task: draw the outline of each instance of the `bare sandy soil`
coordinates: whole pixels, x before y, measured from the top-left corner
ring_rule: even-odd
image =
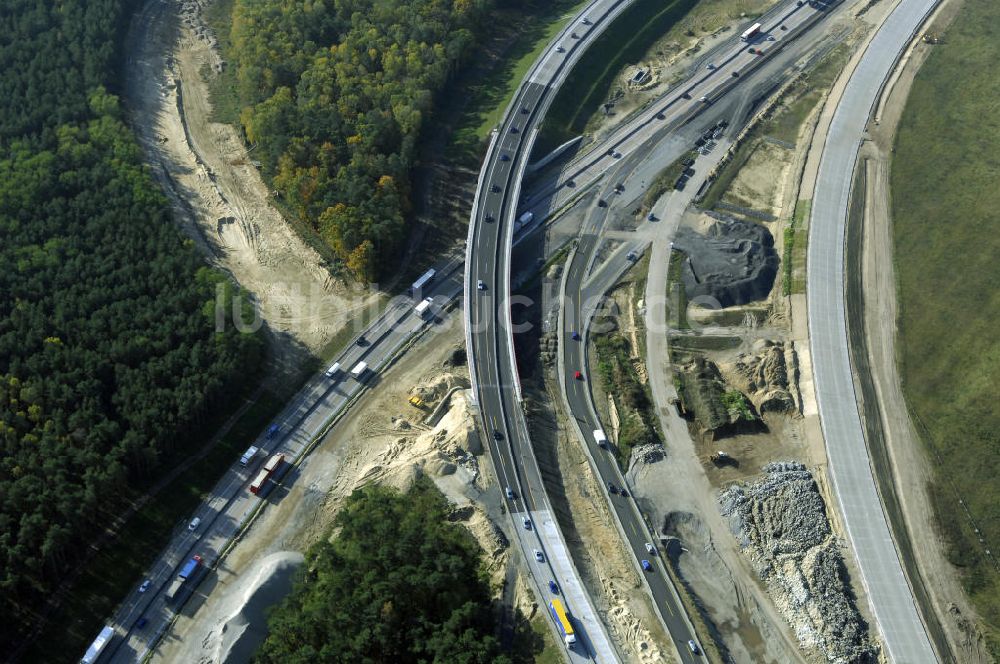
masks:
[[[462,390],[468,383],[466,367],[445,366],[451,352],[463,342],[460,329],[453,327],[441,336],[424,337],[415,348],[384,374],[376,389],[370,392],[269,498],[269,506],[227,556],[178,619],[170,636],[154,653],[153,662],[241,662],[265,634],[264,610],[286,594],[291,570],[311,544],[327,534],[343,500],[357,488],[376,481],[405,489],[418,476],[429,476],[456,506],[455,516],[481,543],[492,586],[499,597],[503,589],[510,555],[506,536],[497,524],[505,522],[499,493],[479,468],[487,464]],[[432,409],[450,392],[449,404],[434,427],[422,423],[429,413],[410,406],[407,398],[418,391]],[[532,610],[523,593],[518,594],[527,615]]]
[[[791,155],[789,150],[764,140],[758,143],[745,166],[740,171],[724,197],[727,202],[751,208],[768,214],[779,215],[783,212],[784,189],[789,182],[788,169],[791,165]]]
[[[794,383],[795,411],[789,414],[765,414],[766,431],[733,435],[717,440],[697,435],[670,407],[660,410],[666,436],[666,461],[650,464],[636,463],[629,472],[638,496],[668,537],[679,539],[670,547],[682,577],[701,601],[723,649],[734,661],[821,661],[821,654],[803,652],[790,628],[755,575],[718,513],[717,490],[735,482],[759,476],[761,465],[771,461],[794,459],[805,463],[813,473],[827,508],[832,527],[843,543],[840,548],[850,580],[859,577],[826,475],[826,459],[813,388],[804,295],[781,296],[781,276],[766,301],[716,312],[702,312],[709,336],[735,336],[741,340],[737,349],[702,351],[702,355],[717,363],[729,385],[739,382],[731,369],[739,354],[753,351],[753,342],[763,339],[780,341],[796,361],[789,377]],[[791,218],[797,199],[811,197],[811,180],[807,191],[801,180],[819,117],[819,105],[803,126],[794,150],[763,141],[738,174],[725,200],[776,216],[776,222],[763,224],[772,232],[779,255],[783,249],[783,229]],[[718,467],[709,460],[709,454],[722,449],[737,459],[738,464]],[[863,619],[872,622],[860,583],[851,586]],[[710,221],[703,215],[688,211],[681,223],[698,230]],[[881,7],[865,18],[876,22],[884,12]],[[665,363],[665,359],[649,357],[648,361]],[[822,145],[822,132],[814,139]],[[685,344],[683,336],[672,343]]]
[[[228,272],[250,294],[260,317],[271,332],[277,372],[293,373],[311,354],[315,354],[366,307],[376,307],[380,297],[373,290],[354,291],[330,274],[321,257],[301,240],[269,202],[269,193],[233,126],[210,122],[211,102],[202,72],[211,72],[220,62],[213,37],[203,29],[195,0],[173,3],[149,1],[136,16],[129,34],[125,95],[135,128],[157,178],[166,191],[184,232],[200,246],[212,264]],[[233,324],[227,310],[225,324]]]

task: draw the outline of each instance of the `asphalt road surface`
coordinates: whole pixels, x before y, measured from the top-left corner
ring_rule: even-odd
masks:
[[[822,9],[806,4],[798,6],[796,0],[789,0],[776,6],[755,21],[763,23],[762,32],[749,42],[742,42],[737,36],[723,45],[712,50],[703,67],[695,70],[690,78],[671,89],[598,143],[589,146],[558,173],[534,185],[530,197],[521,202],[520,211],[534,211],[536,223],[600,180],[616,166],[616,162],[635,151],[642,151],[695,118],[712,114],[713,107],[725,102],[726,93],[787,49],[819,21],[835,9],[836,2]],[[801,53],[811,45],[806,43],[797,52]]]
[[[568,69],[591,41],[628,3],[620,0],[597,0],[586,7],[555,37],[525,79],[493,137],[479,180],[470,229],[466,267],[466,326],[473,391],[487,435],[487,443],[499,482],[504,488],[517,539],[543,607],[556,595],[563,599],[578,640],[567,652],[571,661],[619,662],[616,652],[576,570],[551,509],[530,442],[520,400],[520,388],[514,360],[509,300],[510,256],[521,180],[543,111]]]
[[[872,109],[895,62],[938,0],[902,0],[876,34],[847,84],[828,132],[814,192],[808,249],[808,318],[816,391],[833,484],[888,657],[892,662],[915,664],[937,661],[905,576],[880,501],[868,455],[856,398],[849,354],[844,293],[844,247],[847,213],[857,155]]]
[[[230,541],[266,503],[279,499],[283,493],[272,481],[266,494],[261,497],[251,494],[247,488],[267,456],[281,452],[288,461],[279,474],[282,485],[289,485],[296,479],[311,443],[366,389],[378,383],[380,372],[414,336],[426,328],[430,321],[415,315],[414,306],[421,297],[434,297],[433,310],[439,315],[461,292],[461,262],[453,257],[439,265],[437,278],[415,299],[402,295],[391,301],[385,312],[336,359],[344,369],[332,379],[322,374],[311,380],[276,419],[277,430],[269,436],[266,431],[252,444],[262,448],[256,458],[244,468],[237,459],[213,489],[210,497],[184,522],[177,525],[174,536],[148,572],[149,588],[141,593],[136,589],[122,603],[110,623],[116,629],[116,636],[100,661],[133,662],[140,660],[168,630],[173,617],[215,564]],[[195,554],[203,561],[194,583],[186,582],[186,587],[174,601],[167,601],[166,591],[176,577],[178,569]],[[371,368],[360,380],[349,372],[361,360]],[[200,525],[192,531],[188,529],[189,519],[200,518]],[[141,618],[147,621],[141,628],[137,626]]]
[[[529,547],[557,560],[565,557],[567,566],[551,568],[564,581],[567,607],[581,628],[581,647],[569,650],[574,659],[582,652],[601,661],[615,656],[572,565],[551,512],[530,443],[520,401],[520,391],[514,355],[509,303],[510,275],[510,249],[518,221],[517,212],[521,182],[538,122],[567,68],[559,64],[567,30],[555,39],[525,81],[493,138],[480,176],[470,229],[466,270],[467,338],[474,391],[478,401],[499,480],[516,497],[509,503],[515,519],[525,518],[525,531],[538,533],[537,543],[522,532],[521,546],[530,561]],[[650,108],[645,118],[616,132],[611,150],[595,156],[573,176],[596,181],[630,151],[642,149],[648,139],[669,124],[681,124],[700,113],[783,45],[818,19],[823,12],[791,2],[770,13],[762,33],[749,42],[735,41],[712,67],[684,85],[663,107]],[[589,19],[586,25],[579,18],[570,23],[585,39],[606,22],[600,3],[594,3],[581,13]],[[673,639],[685,647],[678,651],[685,653],[690,626]],[[534,569],[535,584],[548,596]],[[542,530],[527,528],[538,522],[546,524]],[[572,189],[576,182],[557,186]],[[558,538],[543,537],[550,532]]]

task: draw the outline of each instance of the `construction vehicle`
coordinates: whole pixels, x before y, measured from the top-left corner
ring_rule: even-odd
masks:
[[[719,467],[736,464],[736,460],[730,455],[725,452],[720,450],[710,455],[710,460],[715,466]]]
[[[939,44],[944,42],[940,35],[933,33],[925,33],[922,37],[922,42],[929,44]]]
[[[420,409],[424,409],[426,406],[425,402],[418,396],[414,395],[409,398],[409,403],[416,408]]]

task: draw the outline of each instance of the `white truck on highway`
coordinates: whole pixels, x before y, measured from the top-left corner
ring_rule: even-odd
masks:
[[[361,379],[367,372],[369,368],[366,362],[360,361],[352,368],[351,372],[352,376],[357,379]]]
[[[341,370],[341,366],[339,362],[334,362],[325,372],[325,376],[328,378],[334,378]]]
[[[419,302],[414,309],[415,313],[420,317],[424,319],[430,318],[434,313],[430,308],[434,298],[428,297]]]
[[[608,443],[607,438],[605,434],[602,429],[594,429],[593,434],[594,438],[599,447],[604,448],[608,448]]]

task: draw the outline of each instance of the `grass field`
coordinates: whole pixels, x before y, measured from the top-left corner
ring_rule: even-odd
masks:
[[[1000,251],[1000,123],[995,104],[1000,95],[1000,72],[994,65],[1000,58],[1000,4],[987,0],[968,0],[946,34],[945,43],[936,47],[917,76],[899,128],[891,176],[894,235],[900,307],[898,355],[908,404],[924,434],[937,475],[934,490],[938,520],[948,542],[951,561],[960,568],[967,591],[982,616],[989,647],[994,655],[1000,654],[1000,570],[985,549],[1000,555],[1000,408],[997,404],[997,386],[1000,382],[1000,263],[996,262]]]
[[[500,41],[509,40],[504,51],[500,55],[486,48],[479,50],[469,67],[448,87],[455,93],[442,96],[452,98],[461,108],[448,148],[448,154],[452,159],[474,160],[477,164],[481,156],[481,147],[501,117],[528,69],[549,42],[588,0],[559,0],[549,3],[539,3],[525,11],[502,10],[495,13],[494,27],[491,31]],[[508,35],[516,35],[511,41]]]
[[[811,209],[811,200],[800,199],[796,202],[791,221],[784,228],[784,247],[782,261],[783,278],[782,287],[784,295],[805,293],[805,279],[807,230],[805,224]]]
[[[638,62],[652,45],[675,23],[696,5],[698,0],[635,0],[589,47],[574,67],[555,98],[546,116],[538,140],[537,153],[543,153],[582,133],[590,117],[607,97],[616,77],[625,65]]]

